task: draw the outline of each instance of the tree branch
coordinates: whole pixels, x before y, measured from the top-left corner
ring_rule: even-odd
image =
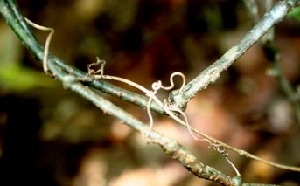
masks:
[[[241,180],[240,177],[236,177],[232,178],[225,175],[219,171],[202,163],[197,160],[196,156],[188,151],[174,140],[168,138],[152,130],[143,123],[102,97],[89,87],[82,84],[86,83],[103,91],[132,102],[144,107],[147,105],[148,98],[145,97],[138,94],[134,94],[128,91],[112,85],[104,81],[92,80],[88,82],[81,82],[80,79],[87,77],[87,74],[80,71],[75,68],[65,65],[63,61],[50,54],[47,59],[47,64],[52,73],[62,82],[64,86],[79,94],[86,99],[92,102],[96,106],[100,108],[105,112],[123,121],[128,125],[147,137],[151,142],[160,146],[164,149],[166,154],[168,154],[178,161],[193,174],[201,178],[225,185],[241,185]],[[40,60],[43,60],[45,55],[44,50],[30,30],[27,25],[13,0],[0,0],[0,10],[4,18],[27,48]],[[239,44],[228,52],[232,63],[236,55]],[[154,101],[151,105],[151,109],[161,113],[165,113],[164,109],[157,106]],[[287,11],[283,6],[268,16],[273,18],[276,17],[276,11],[283,10]],[[290,0],[282,4],[289,4],[289,7],[295,6],[295,0]],[[251,43],[244,38],[242,41],[248,43],[251,47]],[[258,185],[256,184],[248,184],[244,183],[243,185]],[[220,63],[226,59],[224,56],[223,58]],[[254,34],[256,39],[258,34]],[[227,68],[226,65],[222,67]],[[212,74],[215,71],[211,71]]]
[[[281,21],[288,13],[290,11],[299,4],[300,0],[284,0],[276,3],[270,11],[265,14],[260,22],[259,22],[249,31],[247,33],[238,44],[234,46],[230,49],[220,58],[215,62],[203,71],[195,78],[190,81],[184,88],[183,91],[174,90],[169,96],[170,101],[171,100],[173,105],[176,105],[180,108],[184,110],[188,101],[197,93],[203,89],[204,89],[210,84],[216,81],[220,76],[221,72],[225,71],[233,62],[241,56],[256,42],[269,30],[277,23]]]
[[[62,82],[64,86],[79,94],[84,98],[92,102],[96,106],[100,108],[105,112],[125,122],[129,127],[133,128],[145,136],[153,143],[157,144],[163,148],[167,154],[168,154],[178,161],[195,176],[228,186],[233,185],[233,180],[229,177],[217,170],[198,161],[195,155],[188,151],[175,140],[170,139],[152,130],[144,123],[138,120],[98,94],[89,87],[82,85],[82,83],[79,79],[87,75],[74,68],[67,66],[60,60],[54,56],[50,55],[47,62],[49,70]],[[23,42],[23,43],[38,59],[42,60],[44,56],[44,53],[42,48],[24,21],[24,19],[19,12],[14,1],[10,0],[0,0],[0,11],[7,22]],[[91,84],[94,83],[98,86],[103,86],[102,81],[92,81]],[[112,89],[115,87],[108,87],[117,92],[123,89]]]

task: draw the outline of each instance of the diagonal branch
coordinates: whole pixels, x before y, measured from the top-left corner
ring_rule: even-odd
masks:
[[[242,39],[238,44],[234,46],[230,49],[219,59],[206,69],[200,73],[197,77],[193,79],[184,87],[184,91],[180,92],[176,90],[171,93],[169,97],[173,104],[184,110],[188,101],[197,93],[203,89],[204,89],[210,84],[216,81],[220,76],[221,72],[225,71],[228,67],[232,65],[234,61],[244,54],[252,45],[256,42],[269,30],[277,23],[281,21],[288,13],[300,3],[300,0],[284,0],[276,3],[270,11],[265,14],[261,21],[256,24]]]

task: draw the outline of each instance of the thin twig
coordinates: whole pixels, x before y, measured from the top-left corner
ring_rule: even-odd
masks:
[[[48,72],[47,61],[49,51],[50,43],[51,40],[54,33],[54,29],[52,28],[47,27],[36,24],[31,21],[25,17],[24,16],[24,20],[29,24],[38,29],[42,31],[49,31],[48,37],[46,39],[44,49],[45,47],[44,51],[45,51],[43,59],[43,67],[44,71],[47,75]]]
[[[297,88],[295,91],[294,89],[289,81],[284,74],[284,73],[281,66],[280,67],[280,62],[279,55],[277,49],[274,45],[273,40],[270,40],[270,41],[264,44],[263,45],[264,51],[268,60],[272,63],[273,67],[272,71],[275,71],[274,75],[277,79],[279,83],[281,89],[286,96],[290,103],[293,105],[296,119],[296,120],[299,126],[300,124],[300,99],[296,96],[298,95]]]

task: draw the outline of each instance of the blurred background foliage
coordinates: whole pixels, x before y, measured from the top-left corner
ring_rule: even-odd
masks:
[[[0,185],[36,185],[87,186],[100,185],[119,186],[134,185],[145,186],[156,185],[160,186],[181,185],[212,185],[208,182],[194,177],[182,167],[167,156],[157,147],[147,144],[145,139],[117,120],[107,115],[44,74],[41,63],[33,58],[1,18],[0,30]],[[133,80],[149,88],[151,83],[159,79],[167,83],[171,73],[175,71],[185,72],[188,81],[211,64],[233,45],[237,43],[251,26],[251,22],[241,1],[234,0],[46,0],[18,0],[17,2],[25,16],[36,23],[54,28],[55,33],[50,46],[50,51],[71,65],[85,71],[88,64],[95,62],[96,56],[107,61],[105,73]],[[292,107],[281,91],[275,77],[266,75],[272,65],[266,59],[258,43],[224,73],[217,82],[198,94],[189,104],[186,113],[193,126],[236,147],[240,147],[266,159],[293,165],[300,165],[300,152],[299,125],[296,124]],[[280,52],[282,70],[294,86],[299,85],[300,75],[299,23],[292,18],[288,18],[276,27],[276,44]],[[171,121],[166,117],[154,114],[156,130],[178,140],[198,155],[201,161],[234,176],[234,172],[222,156],[208,148],[207,143],[194,141],[186,129]],[[299,174],[276,169],[230,153],[230,158],[240,170],[244,179],[248,182],[255,182],[299,184]],[[144,110],[106,95],[103,95],[146,123],[149,118]],[[33,29],[42,44],[47,34]],[[162,98],[167,93],[161,93]]]

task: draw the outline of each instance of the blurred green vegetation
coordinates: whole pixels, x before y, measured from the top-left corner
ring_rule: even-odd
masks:
[[[20,92],[27,91],[34,88],[43,87],[50,87],[54,85],[55,84],[53,80],[52,80],[43,73],[37,71],[33,69],[19,65],[20,64],[16,64],[12,63],[8,65],[2,65],[0,69],[0,82],[1,88],[5,90],[3,91],[14,92]]]
[[[298,7],[296,8],[288,14],[288,17],[296,19],[298,21],[300,21],[300,7]]]

